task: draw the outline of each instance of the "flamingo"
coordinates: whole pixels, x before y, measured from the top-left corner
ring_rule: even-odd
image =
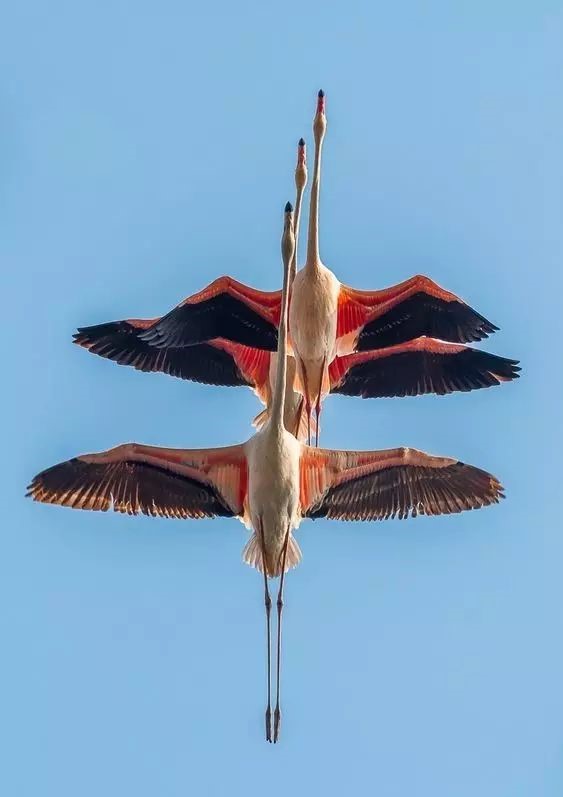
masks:
[[[325,95],[320,90],[313,125],[315,144],[314,174],[311,195],[306,264],[296,273],[292,291],[289,322],[290,344],[296,360],[298,377],[305,399],[307,418],[311,418],[313,405],[318,420],[322,398],[330,389],[329,366],[336,356],[395,346],[424,336],[454,343],[471,343],[482,339],[499,329],[457,296],[441,287],[425,275],[417,275],[392,287],[373,291],[360,291],[340,283],[334,274],[322,264],[319,253],[319,203],[321,154],[326,128]],[[199,292],[188,297],[164,316],[148,320],[136,319],[120,322],[108,329],[107,325],[79,330],[78,342],[95,349],[96,341],[106,335],[126,335],[131,346],[133,337],[163,351],[160,359],[154,353],[152,363],[166,363],[165,368],[177,371],[180,356],[175,349],[208,343],[203,350],[189,352],[188,358],[197,363],[196,371],[206,371],[206,366],[198,359],[209,354],[212,362],[208,370],[214,374],[215,362],[224,360],[224,355],[209,351],[209,347],[226,349],[222,341],[272,352],[276,351],[282,299],[281,291],[262,291],[246,285],[229,276],[222,276]],[[147,363],[151,358],[141,344],[135,341],[135,352],[126,355],[136,362]],[[114,338],[103,342],[108,351],[116,349]],[[152,371],[155,365],[146,365]]]
[[[398,389],[398,396],[421,390],[421,385],[432,381],[403,367],[408,363],[424,362],[427,354],[437,355],[446,372],[456,356],[456,365],[479,361],[482,367],[488,356],[451,348],[442,348],[438,341],[423,341],[423,335],[458,343],[480,339],[495,331],[496,327],[452,294],[444,290],[427,278],[419,275],[384,291],[359,291],[340,283],[335,274],[322,263],[319,250],[319,204],[322,149],[327,126],[324,91],[319,90],[313,126],[315,149],[313,181],[311,191],[306,262],[294,279],[289,316],[289,333],[305,398],[305,411],[310,419],[313,403],[318,427],[323,396],[333,389],[335,372],[342,376],[335,389],[351,395],[373,395],[373,381],[368,378],[387,366],[387,378],[391,383],[405,381]],[[373,359],[356,353],[389,347],[386,361],[380,353]],[[504,379],[514,377],[506,374],[516,363],[505,364],[500,374]],[[477,375],[477,385],[491,384],[492,372],[485,366],[489,375],[484,383]],[[402,377],[392,373],[399,360]],[[445,381],[440,374],[436,382],[442,387]],[[470,386],[471,380],[461,378],[461,384]],[[346,358],[339,363],[334,360],[339,355]],[[360,374],[372,384],[363,384]],[[344,375],[351,370],[349,379]]]
[[[328,365],[328,392],[351,396],[372,397],[410,396],[431,393],[442,395],[456,391],[466,391],[496,385],[518,377],[518,361],[505,358],[457,344],[446,343],[429,337],[422,336],[401,343],[371,350],[333,356]],[[141,333],[154,327],[158,319],[128,319],[79,328],[73,337],[76,344],[100,356],[145,372],[161,372],[191,381],[224,386],[249,386],[266,407],[253,421],[258,429],[267,421],[273,396],[278,353],[240,343],[221,337],[183,347],[164,346],[155,348]],[[310,432],[318,437],[317,419],[311,417],[306,407],[306,395],[294,356],[288,352],[284,418],[285,427],[301,440],[309,439]],[[296,255],[299,236],[302,197],[307,181],[305,141],[301,138],[298,145],[295,175],[296,194],[294,224],[296,245],[290,266],[289,283],[292,287],[296,272]],[[327,391],[326,386],[319,399],[324,400]]]
[[[239,517],[252,531],[243,553],[244,561],[263,573],[267,645],[267,704],[265,719],[267,741],[278,742],[281,718],[280,700],[281,638],[284,578],[287,571],[298,564],[302,556],[294,534],[303,519],[380,520],[395,517],[448,514],[498,503],[503,496],[502,484],[489,473],[451,458],[434,456],[409,448],[374,451],[340,451],[307,446],[285,429],[283,421],[285,395],[289,274],[295,243],[291,204],[285,207],[282,252],[284,270],[275,389],[269,420],[246,443],[220,448],[191,450],[156,447],[133,443],[121,445],[104,452],[81,455],[44,470],[33,478],[27,492],[36,501],[81,509],[178,518]],[[280,577],[277,601],[276,681],[275,704],[272,724],[271,661],[271,600],[268,579]]]

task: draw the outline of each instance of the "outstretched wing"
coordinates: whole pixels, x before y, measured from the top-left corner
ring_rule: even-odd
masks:
[[[432,456],[414,449],[404,448],[366,452],[334,451],[304,447],[301,463],[301,503],[303,516],[315,519],[323,517],[342,520],[379,520],[397,517],[401,519],[419,514],[432,515],[449,514],[482,507],[498,502],[504,495],[500,482],[489,473],[450,458]]]
[[[225,386],[249,386],[259,391],[267,380],[269,371],[270,352],[245,346],[220,339],[181,348],[168,347],[156,348],[140,337],[140,333],[152,324],[152,320],[132,319],[79,328],[74,337],[74,342],[94,353],[123,365],[129,365],[144,372],[159,372],[200,383]]]
[[[340,353],[344,354],[353,351],[363,351],[391,346],[422,336],[432,337],[451,342],[464,343],[480,340],[499,329],[455,295],[445,290],[427,277],[416,276],[404,282],[385,290],[369,292],[342,286],[339,299],[337,335]]]
[[[121,513],[180,518],[226,517],[242,515],[247,487],[247,466],[242,446],[214,449],[189,450],[164,448],[134,444],[125,444],[101,453],[82,455],[47,469],[35,476],[28,488],[27,495],[37,501],[88,510],[106,511],[110,509]]]
[[[216,280],[201,292],[189,297],[163,317],[157,320],[139,335],[142,339],[157,348],[189,346],[219,338],[270,351],[277,350],[277,329],[279,322],[281,303],[281,291],[271,292],[258,291],[226,276]]]
[[[382,349],[355,353],[335,358],[329,367],[331,392],[351,396],[359,396],[363,398],[412,396],[430,393],[442,395],[457,391],[468,391],[495,385],[518,378],[520,369],[516,361],[458,344],[451,344],[425,337]]]

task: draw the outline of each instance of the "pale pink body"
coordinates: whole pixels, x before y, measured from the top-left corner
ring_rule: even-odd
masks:
[[[248,464],[248,510],[249,520],[254,532],[244,551],[244,561],[262,571],[262,550],[258,534],[263,531],[267,571],[272,575],[280,573],[281,559],[286,534],[290,531],[286,562],[286,569],[297,565],[301,558],[300,550],[291,533],[301,521],[299,485],[301,443],[284,428],[276,428],[275,424],[268,422],[263,429],[259,430],[244,446]]]

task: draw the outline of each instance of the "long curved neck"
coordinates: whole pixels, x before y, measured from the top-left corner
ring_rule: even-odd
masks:
[[[289,270],[289,285],[292,285],[296,274],[297,266],[297,254],[299,237],[300,221],[301,210],[303,193],[304,193],[304,186],[297,188],[295,208],[294,221],[295,247]]]
[[[323,134],[315,136],[315,144],[314,167],[313,178],[311,188],[307,251],[306,266],[310,268],[317,268],[320,263],[319,248],[319,234],[318,230],[319,220],[319,206],[320,180],[321,160],[323,140]]]
[[[278,341],[276,379],[270,417],[270,428],[280,433],[285,429],[284,422],[285,396],[287,369],[286,355],[287,349],[287,324],[289,297],[290,264],[293,260],[295,245],[293,226],[293,219],[286,216],[284,234],[282,240],[282,252],[284,268],[280,321],[278,331]],[[288,204],[288,209],[292,207]]]
[[[284,277],[282,293],[282,301],[280,321],[278,331],[278,342],[276,376],[274,393],[271,411],[271,426],[279,430],[284,429],[285,390],[287,373],[286,351],[287,349],[287,324],[290,268],[284,262]]]
[[[297,158],[297,162],[294,175],[296,190],[296,199],[294,217],[294,239],[295,237],[294,251],[290,266],[289,283],[291,287],[296,274],[297,266],[298,249],[302,200],[308,177],[306,162],[306,145],[304,139],[300,138],[298,143]]]

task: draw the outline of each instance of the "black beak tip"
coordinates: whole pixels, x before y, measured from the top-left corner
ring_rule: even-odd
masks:
[[[293,210],[292,204],[288,201],[285,206],[285,213],[291,213]]]
[[[321,88],[318,92],[318,98],[323,99],[325,95],[323,90]]]
[[[300,147],[304,147],[305,145],[305,141],[302,137],[299,139],[298,146]]]

